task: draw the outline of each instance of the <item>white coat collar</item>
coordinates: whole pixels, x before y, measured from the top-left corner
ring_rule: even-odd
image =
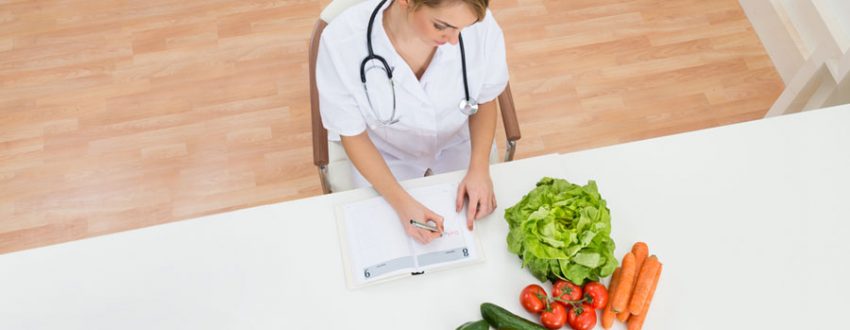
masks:
[[[392,1],[388,0],[379,11],[375,18],[372,35],[373,41],[373,50],[376,55],[385,57],[393,71],[393,79],[397,87],[400,86],[407,90],[421,102],[430,103],[430,100],[426,94],[425,90],[408,65],[392,45],[382,23],[384,11],[387,10]],[[435,54],[422,78],[427,79],[432,70],[436,69],[441,65],[449,62],[456,57],[460,58],[458,45],[446,44],[438,47]],[[458,65],[458,70],[461,70],[460,66]]]

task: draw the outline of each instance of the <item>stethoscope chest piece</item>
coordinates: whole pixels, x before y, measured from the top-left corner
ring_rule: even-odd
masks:
[[[464,114],[470,116],[475,114],[478,110],[478,103],[476,100],[472,99],[464,99],[460,101],[459,106],[460,111]]]

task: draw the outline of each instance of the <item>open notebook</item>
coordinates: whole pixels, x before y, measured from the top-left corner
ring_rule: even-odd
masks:
[[[455,212],[456,184],[442,184],[413,189],[408,192],[422,204],[444,217],[444,235],[425,245],[420,244],[406,234],[395,212],[383,197],[376,197],[339,206],[336,211],[347,283],[349,288],[355,288],[400,277],[423,274],[435,270],[477,262],[484,261],[478,241],[466,226],[465,209],[459,213]]]

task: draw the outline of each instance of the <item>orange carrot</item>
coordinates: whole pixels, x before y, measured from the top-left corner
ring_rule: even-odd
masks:
[[[616,315],[618,320],[625,323],[628,322],[629,319],[631,315],[632,315],[628,309],[621,312]]]
[[[643,311],[643,307],[647,299],[651,287],[654,283],[657,271],[660,267],[660,263],[655,255],[650,256],[652,257],[647,258],[638,276],[630,301],[628,309],[633,314],[638,315]]]
[[[635,257],[636,270],[636,274],[639,274],[640,270],[641,270],[644,263],[649,254],[648,247],[646,243],[642,242],[636,242],[633,246],[631,252]]]
[[[642,242],[636,242],[633,246],[631,252],[635,255],[637,263],[638,264],[642,264],[644,260],[648,257],[648,247],[646,243]]]
[[[633,289],[636,284],[638,277],[642,269],[649,252],[647,244],[643,242],[637,242],[633,244],[631,252],[635,257],[635,276],[633,282]],[[639,313],[641,310],[631,310],[628,303],[625,310],[633,314]],[[618,315],[618,319],[625,322],[627,315]]]
[[[663,267],[663,265],[659,265],[658,271],[657,271],[651,288],[647,297],[647,299],[640,314],[632,316],[627,324],[629,330],[640,330],[642,327],[648,313],[649,308],[658,284]]]
[[[603,310],[601,323],[604,329],[610,329],[613,325],[614,320],[616,313],[611,309],[612,307],[611,301],[609,298],[609,303]],[[609,284],[608,291],[613,294],[614,291],[616,291],[620,278],[621,268],[618,267],[613,273],[611,280]]]
[[[619,313],[626,310],[633,286],[634,277],[636,276],[635,271],[635,259],[633,254],[630,252],[624,256],[622,266],[619,283],[611,298],[612,310],[617,313]]]

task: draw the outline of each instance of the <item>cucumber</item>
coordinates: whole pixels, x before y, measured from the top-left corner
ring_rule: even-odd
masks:
[[[480,321],[473,322],[469,322],[465,323],[456,329],[457,330],[489,330],[490,328],[489,324],[484,320],[478,320]]]
[[[493,327],[499,330],[546,330],[545,328],[535,323],[514,314],[505,309],[494,304],[485,302],[480,307],[483,318]]]

